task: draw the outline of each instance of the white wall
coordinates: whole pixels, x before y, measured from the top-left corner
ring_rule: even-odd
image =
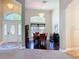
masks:
[[[69,37],[68,41],[70,41],[68,42],[70,44],[70,47],[69,48],[74,48],[75,49],[75,48],[79,48],[79,0],[73,0],[72,3],[67,7],[67,9],[66,9],[66,20],[68,20],[69,23],[69,25],[67,25],[68,27],[67,27],[69,29],[70,32],[69,33],[71,34],[69,35],[70,37]],[[70,26],[69,26],[70,25]],[[70,27],[70,28],[69,28]],[[70,42],[70,43],[69,42]]]
[[[71,49],[72,48],[73,49],[79,48],[79,0],[72,0],[68,2],[68,1],[66,0],[67,1],[67,3],[65,1],[63,5],[63,1],[61,1],[61,5],[60,5],[60,32],[61,32],[61,40],[60,41],[61,41],[61,49]],[[65,4],[65,6],[64,5]],[[66,7],[65,7],[66,6]],[[64,7],[65,7],[65,8]]]
[[[59,33],[60,37],[60,50],[65,50],[66,48],[66,31],[65,20],[66,22],[65,17],[65,10],[68,5],[71,1],[72,0],[59,0],[58,4],[58,8],[56,8],[53,10],[52,17],[52,31],[53,29],[52,33],[55,32]],[[59,26],[56,28],[54,27]]]
[[[56,32],[59,33],[59,8],[55,9],[54,8],[52,15],[52,33]],[[56,27],[58,28],[55,28]]]
[[[15,0],[22,4],[22,45],[25,46],[25,16],[26,18],[25,13],[25,0]]]
[[[67,42],[68,42],[66,38],[67,37],[66,34],[67,36],[66,31],[66,10],[67,6],[71,3],[72,0],[60,0],[60,9],[59,13],[60,17],[60,49],[62,50],[66,50],[68,46]]]
[[[71,23],[72,19],[71,21],[72,17],[72,14],[69,12],[73,11],[71,9],[71,5],[69,4],[65,11],[65,18],[66,22],[65,20],[66,24],[65,22],[66,28],[66,46],[67,50],[69,48],[71,48],[71,41],[70,37],[71,29]]]

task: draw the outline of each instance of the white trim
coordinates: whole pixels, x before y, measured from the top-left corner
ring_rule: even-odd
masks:
[[[61,49],[58,51],[63,52],[67,52],[67,49]]]
[[[79,47],[75,47],[73,48],[61,49],[58,51],[62,52],[66,52],[72,50],[79,50]]]
[[[67,48],[67,51],[74,50],[79,50],[79,47],[76,47],[72,48]]]

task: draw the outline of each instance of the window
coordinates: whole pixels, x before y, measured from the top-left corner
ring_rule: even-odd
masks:
[[[45,29],[45,27],[39,27],[39,31],[40,33],[44,33]]]
[[[6,21],[7,20],[21,20],[21,15],[20,15],[16,13],[12,13],[10,14],[9,14],[4,17]]]
[[[10,28],[10,32],[13,36],[15,33],[15,26],[13,25],[12,24]]]
[[[7,24],[4,24],[4,35],[7,35]]]
[[[31,36],[33,36],[33,33],[37,32],[42,33],[46,32],[45,31],[45,18],[40,16],[34,16],[32,17],[31,18]]]
[[[21,35],[21,24],[18,24],[18,35]]]
[[[31,23],[45,23],[45,18],[40,16],[33,16],[35,17],[31,17]]]

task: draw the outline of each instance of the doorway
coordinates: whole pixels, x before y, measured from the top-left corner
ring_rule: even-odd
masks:
[[[0,49],[3,49],[1,50],[5,49],[9,49],[18,48],[22,47],[22,21],[21,16],[22,12],[21,14],[22,8],[21,2],[20,4],[19,2],[12,0],[8,0],[4,1],[4,0],[2,2],[2,7],[3,5],[2,10],[2,16],[1,14],[2,18],[2,21],[1,19],[2,23],[1,25],[3,26],[1,27],[2,33],[1,31],[2,35],[2,41],[0,43]]]
[[[6,20],[5,22],[4,20],[3,29],[3,40],[7,42],[18,42],[16,41],[20,42],[21,40],[21,21],[10,20]]]

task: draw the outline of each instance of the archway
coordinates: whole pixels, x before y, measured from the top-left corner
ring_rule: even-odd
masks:
[[[2,45],[5,44],[5,47],[4,48],[8,47],[9,48],[19,47],[22,44],[21,42],[22,42],[22,28],[21,27],[22,27],[22,19],[21,19],[22,17],[21,17],[21,13],[22,11],[21,8],[22,8],[21,4],[18,2],[17,1],[7,1],[7,2],[5,2],[3,1],[4,4],[3,4],[3,14],[2,15],[3,15],[3,18],[2,18],[2,41],[3,41],[3,44]],[[8,45],[8,44],[10,44]],[[6,5],[5,4],[6,4]],[[6,44],[5,44],[6,43]],[[21,44],[20,44],[21,43]],[[6,45],[7,45],[7,46]],[[9,45],[10,45],[10,46]]]
[[[46,23],[45,25],[46,21],[45,23],[45,18],[40,16],[32,16],[30,19],[31,32],[31,37],[33,37],[33,33],[37,32],[44,33],[45,33],[45,27]]]

